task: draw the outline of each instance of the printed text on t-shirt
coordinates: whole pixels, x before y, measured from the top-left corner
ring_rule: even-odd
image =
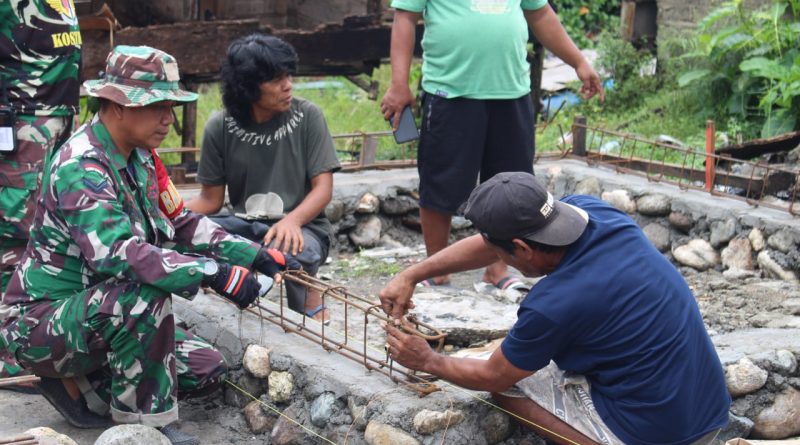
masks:
[[[243,129],[233,117],[225,116],[225,125],[228,133],[232,134],[243,142],[248,143],[254,146],[261,145],[271,145],[276,142],[293,133],[294,129],[298,127],[304,118],[304,113],[300,110],[293,110],[291,115],[286,121],[270,134],[266,134]]]

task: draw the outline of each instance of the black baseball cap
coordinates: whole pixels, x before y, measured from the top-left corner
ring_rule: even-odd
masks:
[[[581,236],[588,222],[588,214],[582,209],[556,200],[532,174],[523,172],[504,172],[496,175],[474,189],[463,208],[465,218],[471,221],[476,228],[491,239],[500,240],[526,239],[543,244],[555,246],[565,246],[571,244]]]

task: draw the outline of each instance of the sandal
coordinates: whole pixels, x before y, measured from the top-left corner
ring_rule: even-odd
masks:
[[[451,288],[452,286],[450,282],[442,283],[436,283],[433,278],[429,278],[423,280],[416,284],[416,287],[425,288],[429,288],[440,287]]]
[[[494,287],[501,290],[513,289],[522,292],[530,292],[530,286],[519,278],[515,276],[509,275],[503,278],[502,278],[493,284]]]
[[[314,316],[328,308],[323,304],[321,304],[315,308],[307,310],[305,313],[305,316],[313,319],[316,321],[318,321],[324,325],[329,325],[331,321],[329,317],[328,319],[322,321],[314,319]]]

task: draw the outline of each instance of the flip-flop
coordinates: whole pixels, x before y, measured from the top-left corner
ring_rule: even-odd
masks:
[[[429,287],[432,288],[436,287],[443,288],[451,288],[452,284],[449,282],[439,284],[435,282],[432,278],[428,278],[421,281],[416,284],[416,287],[425,288]]]
[[[324,304],[321,304],[315,308],[306,311],[305,314],[308,317],[313,319],[314,316],[318,313],[327,308]],[[324,325],[329,325],[331,321],[330,318],[321,322]],[[315,321],[319,321],[317,320],[315,319]]]
[[[501,290],[513,289],[522,292],[526,292],[530,291],[530,286],[519,278],[515,276],[509,275],[502,278],[493,284],[494,287]]]

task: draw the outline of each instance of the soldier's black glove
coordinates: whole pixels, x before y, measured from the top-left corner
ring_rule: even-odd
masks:
[[[262,247],[259,251],[253,263],[253,268],[259,272],[271,277],[283,270],[300,270],[302,267],[298,260],[292,256],[281,252],[277,249]]]
[[[251,305],[261,293],[261,286],[253,274],[246,268],[239,266],[232,266],[225,263],[216,263],[217,270],[213,271],[213,263],[209,264],[211,271],[207,270],[202,281],[202,285],[210,288],[237,304],[242,310]]]

